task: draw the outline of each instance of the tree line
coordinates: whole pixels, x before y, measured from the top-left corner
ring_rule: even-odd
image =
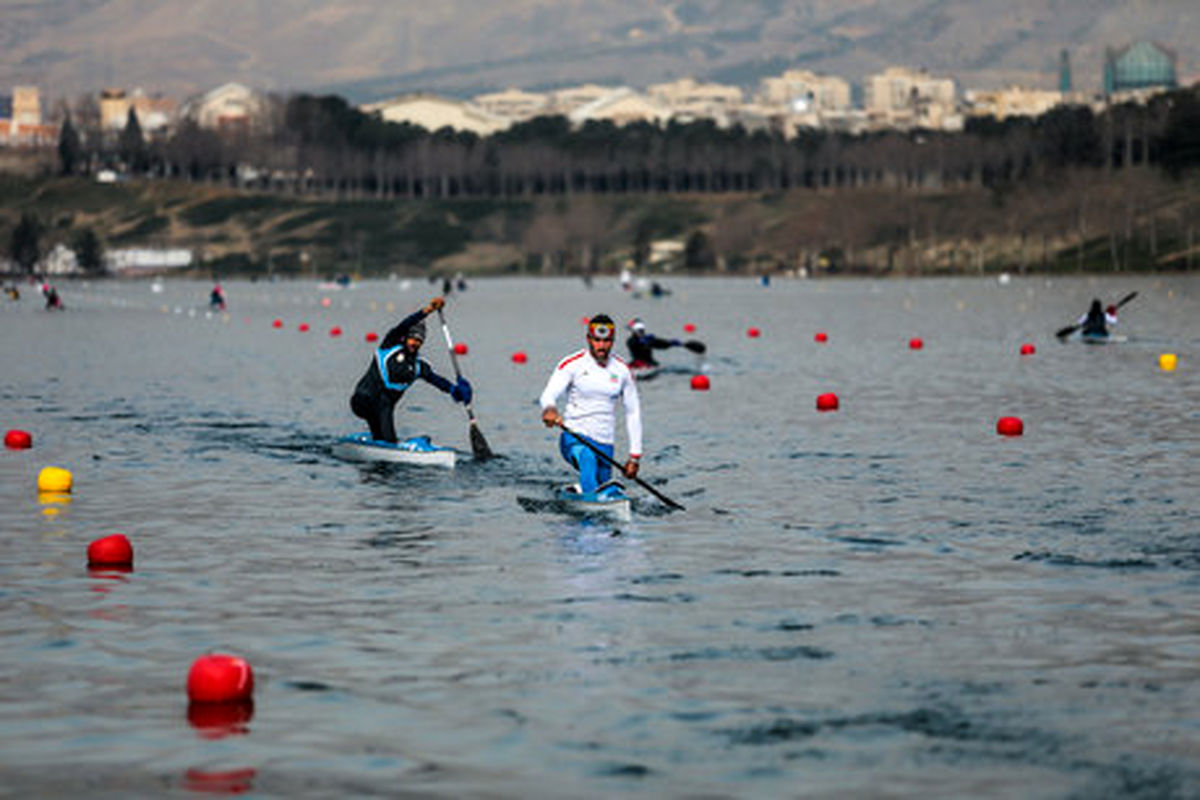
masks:
[[[57,154],[64,174],[89,174],[105,167],[136,175],[335,200],[433,201],[487,199],[526,205],[525,221],[473,232],[480,239],[503,237],[526,254],[527,266],[544,271],[593,271],[618,251],[645,266],[651,239],[667,236],[686,239],[682,265],[695,270],[800,267],[879,272],[980,271],[997,262],[1023,268],[1064,268],[1064,253],[1077,268],[1126,268],[1136,264],[1193,265],[1199,212],[1194,168],[1200,164],[1200,95],[1193,88],[1160,95],[1143,104],[1116,105],[1098,114],[1083,106],[1063,106],[1037,118],[971,119],[963,132],[888,131],[855,136],[811,129],[790,140],[771,132],[719,127],[709,121],[619,127],[595,121],[574,130],[563,117],[540,117],[486,138],[447,129],[432,132],[362,113],[337,96],[274,97],[265,123],[226,131],[209,130],[185,120],[163,138],[145,136],[132,110],[122,131],[104,137],[86,115],[64,121]],[[618,211],[621,200],[635,195],[706,206],[680,229]],[[36,254],[37,219],[29,218],[13,231],[9,255],[24,268]],[[72,241],[83,267],[101,270],[94,231],[85,231]],[[762,208],[774,204],[785,210],[769,223]]]
[[[58,143],[62,170],[71,174],[111,164],[129,173],[320,196],[394,198],[506,198],[550,195],[763,192],[840,187],[883,186],[916,189],[992,186],[1047,179],[1067,168],[1122,168],[1153,164],[1176,175],[1200,163],[1200,97],[1191,89],[1158,95],[1144,104],[1127,103],[1097,114],[1085,106],[1060,106],[1037,118],[972,118],[962,132],[892,130],[855,135],[810,128],[789,139],[774,131],[719,126],[710,120],[620,126],[596,120],[574,129],[563,116],[538,117],[487,137],[448,129],[433,131],[363,113],[338,96],[297,95],[273,98],[267,120],[228,132],[211,131],[184,119],[166,138],[147,140],[132,109],[124,130],[115,138],[77,129],[68,115]]]

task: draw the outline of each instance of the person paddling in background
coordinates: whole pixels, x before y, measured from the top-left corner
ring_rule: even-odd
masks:
[[[226,299],[222,287],[217,283],[213,288],[210,294],[210,309],[224,311],[226,308]]]
[[[627,478],[637,478],[642,448],[642,428],[639,396],[633,377],[625,363],[611,354],[615,336],[615,325],[610,317],[600,313],[590,319],[587,331],[587,347],[563,358],[552,373],[539,400],[543,423],[548,427],[562,426],[574,433],[562,432],[559,441],[560,453],[569,464],[579,471],[580,493],[591,496],[620,494],[619,487],[609,485],[612,470],[608,462],[600,459],[575,436],[584,437],[598,449],[611,457],[614,452],[617,400],[622,400],[629,443],[629,456],[622,469]],[[560,413],[556,405],[565,392],[566,398],[565,412]]]
[[[1099,299],[1094,298],[1088,312],[1079,318],[1077,324],[1081,326],[1081,336],[1105,336],[1109,335],[1108,326],[1115,326],[1117,322],[1117,307],[1111,304],[1106,310]]]
[[[366,372],[357,384],[350,402],[353,413],[368,422],[373,440],[395,444],[397,439],[394,423],[394,407],[416,380],[421,379],[448,394],[458,403],[468,404],[472,397],[472,387],[464,377],[453,383],[437,374],[425,360],[418,356],[426,334],[424,317],[444,307],[445,301],[440,297],[434,297],[429,304],[406,317],[386,334],[375,353]]]
[[[634,369],[659,365],[654,356],[653,351],[679,346],[684,343],[677,339],[668,340],[660,338],[648,332],[643,321],[638,318],[634,318],[628,324],[630,334],[626,342],[631,358],[630,367]]]
[[[45,309],[50,311],[57,310],[63,310],[64,306],[58,293],[56,288],[48,283],[44,283],[42,287],[42,291],[45,298]]]

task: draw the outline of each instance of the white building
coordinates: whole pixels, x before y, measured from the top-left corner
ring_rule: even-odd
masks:
[[[181,117],[191,119],[203,128],[222,129],[252,129],[267,125],[269,106],[266,95],[241,84],[232,82],[190,99],[184,103],[179,112]]]
[[[516,121],[524,121],[547,113],[552,101],[549,94],[529,92],[511,88],[504,91],[480,95],[473,98],[474,105],[495,116]]]
[[[383,120],[399,123],[407,123],[421,127],[431,132],[446,128],[474,133],[482,137],[501,131],[509,127],[512,121],[493,114],[473,104],[424,93],[414,93],[360,106],[360,110],[369,114],[378,114]]]
[[[670,109],[630,88],[623,87],[611,91],[587,104],[577,107],[567,115],[572,125],[577,128],[591,121],[608,121],[618,126],[622,126],[637,122],[647,122],[653,124],[664,123],[672,117]]]

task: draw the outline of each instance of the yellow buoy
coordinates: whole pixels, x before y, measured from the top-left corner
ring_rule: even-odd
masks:
[[[67,469],[51,466],[46,466],[40,472],[38,478],[38,488],[40,492],[47,492],[62,493],[71,491],[73,482],[72,474]]]
[[[1159,356],[1159,365],[1162,370],[1169,372],[1176,370],[1178,360],[1176,354],[1170,353],[1165,353]]]

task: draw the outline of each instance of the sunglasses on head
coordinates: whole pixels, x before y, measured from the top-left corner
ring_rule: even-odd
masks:
[[[606,323],[593,323],[589,325],[589,337],[599,340],[612,340],[614,333],[614,326]]]

